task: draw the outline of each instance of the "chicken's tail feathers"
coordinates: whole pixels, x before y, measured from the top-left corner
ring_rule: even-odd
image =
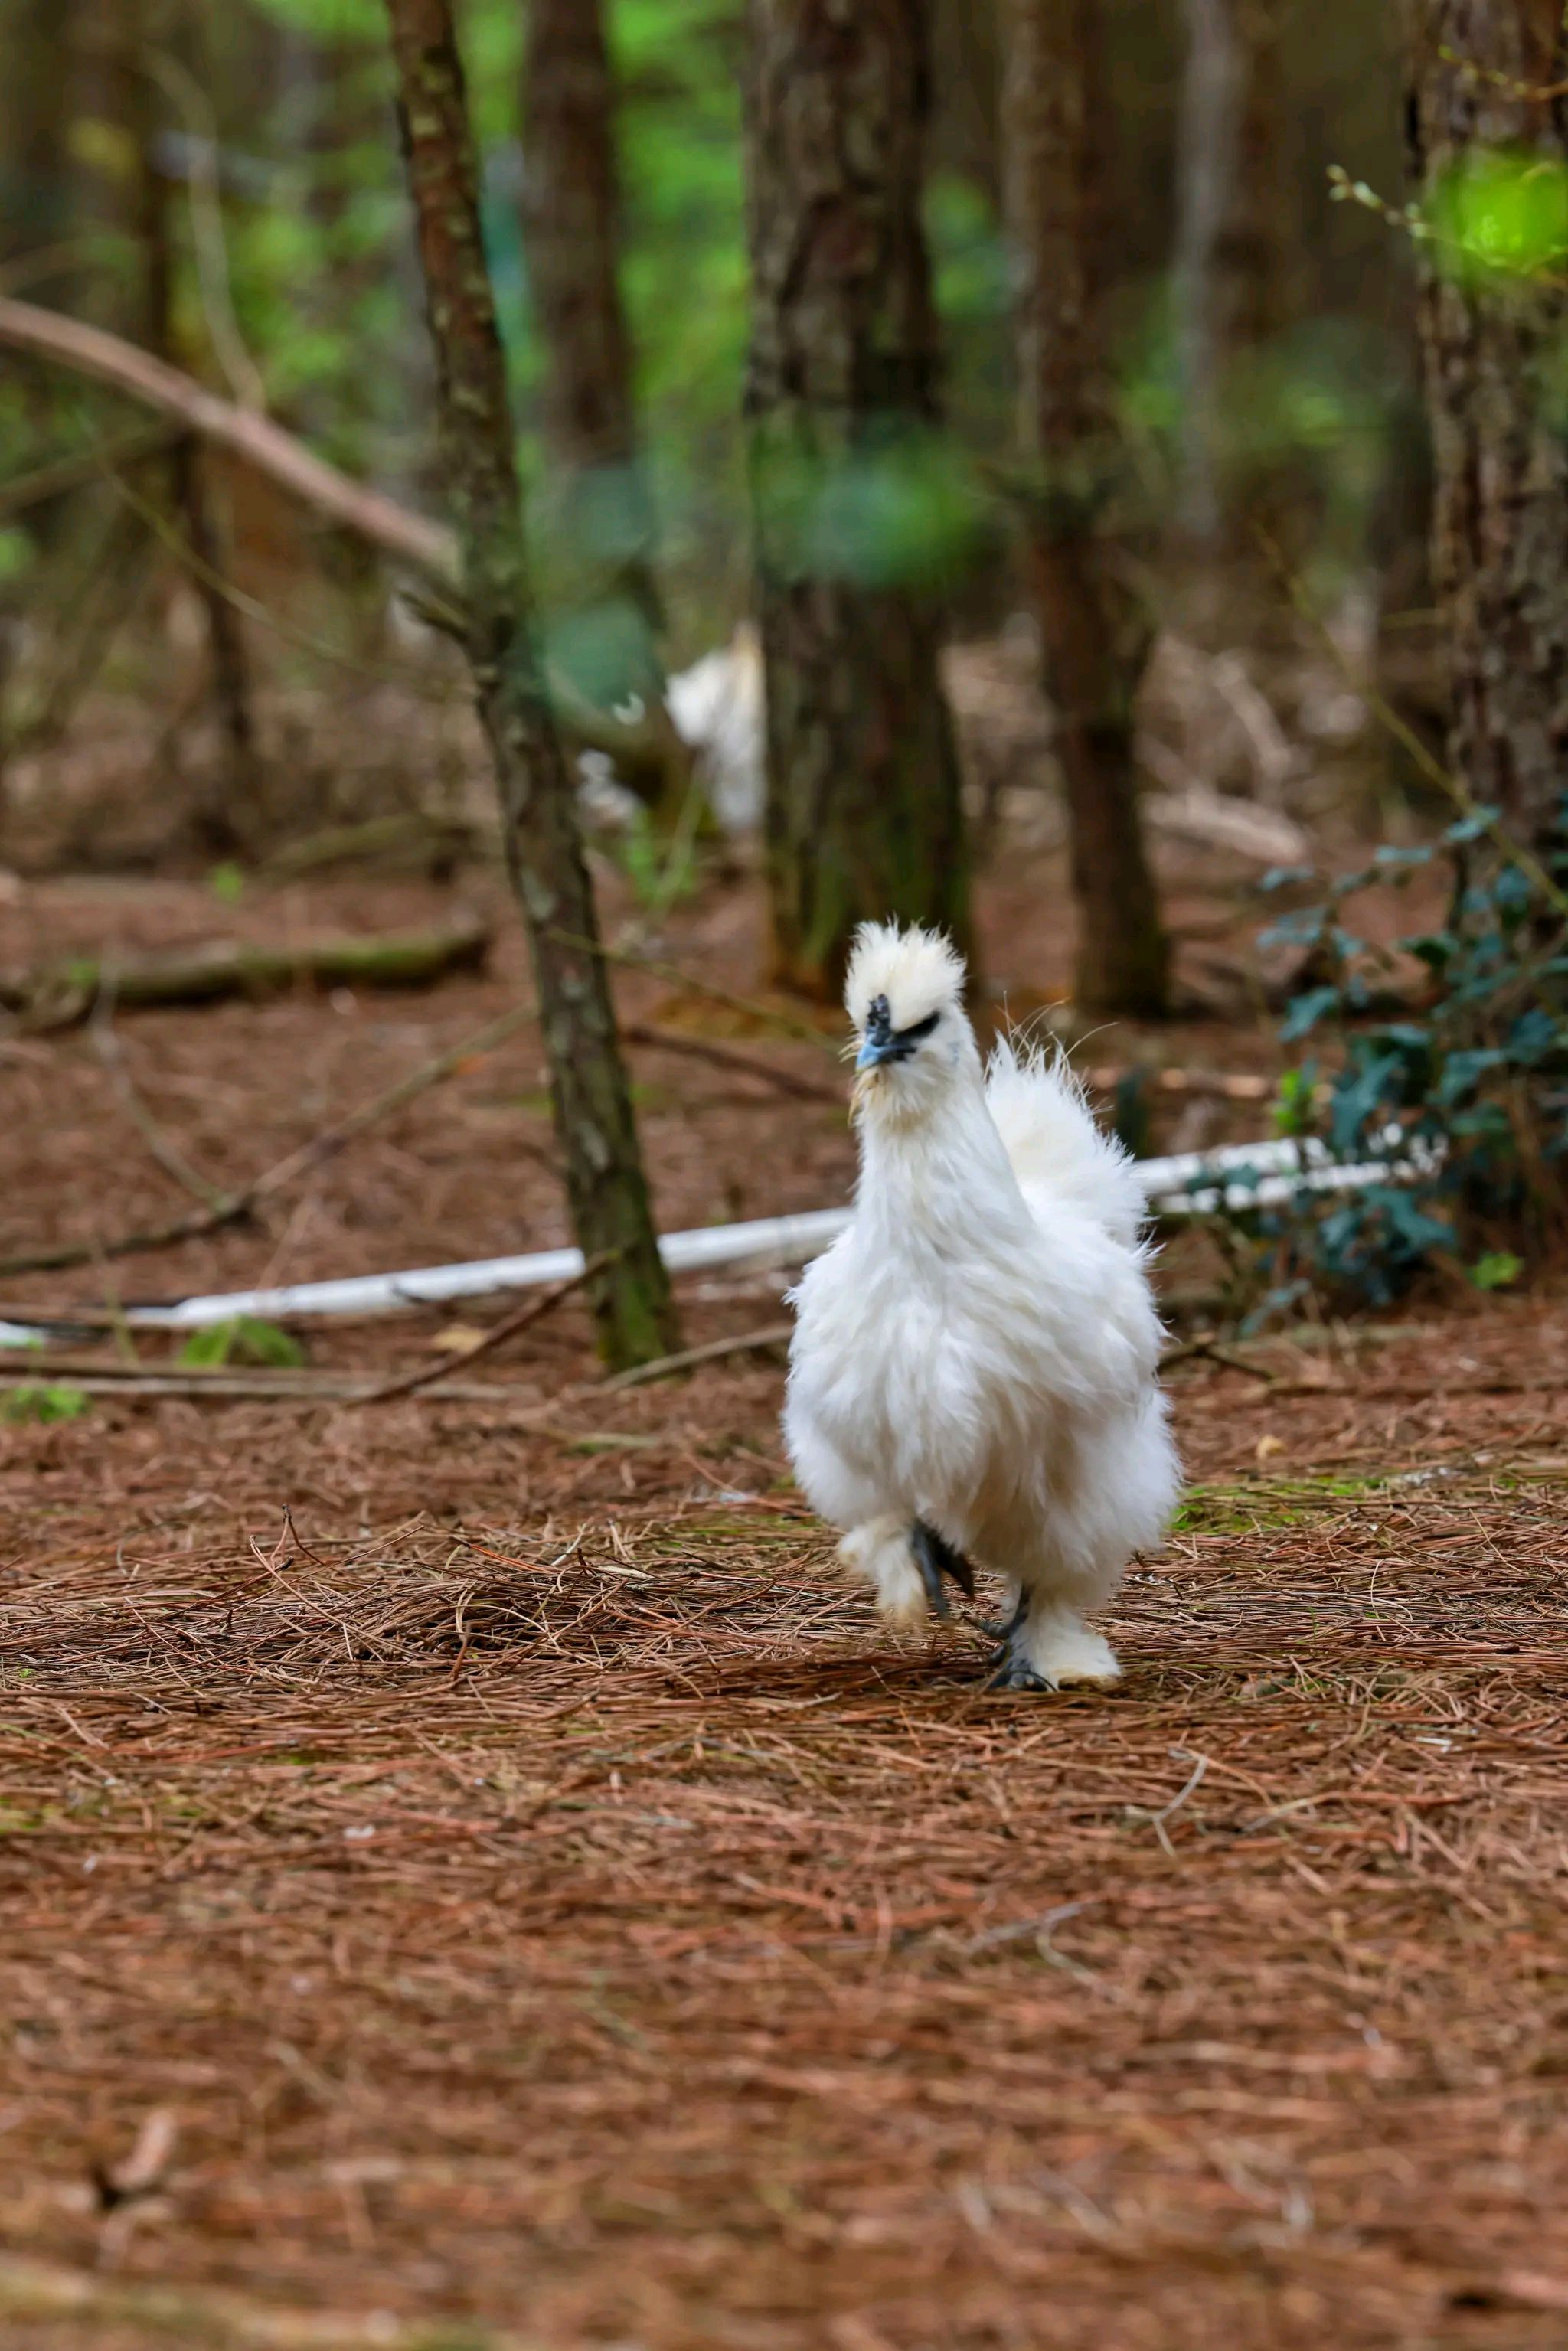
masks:
[[[1067,1202],[1093,1217],[1117,1239],[1134,1247],[1147,1214],[1147,1200],[1134,1161],[1121,1143],[1097,1126],[1082,1086],[1061,1052],[1021,1043],[1009,1036],[997,1042],[987,1067],[987,1100],[1021,1190]]]

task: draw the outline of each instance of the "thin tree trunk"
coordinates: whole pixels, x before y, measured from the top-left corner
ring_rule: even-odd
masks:
[[[183,435],[170,454],[168,474],[170,501],[194,559],[190,582],[204,612],[221,745],[219,769],[193,813],[200,846],[215,855],[228,855],[246,841],[246,816],[260,798],[261,770],[250,664],[241,618],[221,585],[228,572],[228,552],[209,494],[202,453],[193,438]],[[154,150],[161,111],[152,68],[154,47],[172,37],[171,12],[157,0],[124,0],[120,20],[122,112],[133,152],[131,230],[142,271],[135,335],[156,358],[178,364],[181,358],[175,325],[173,185],[159,166]]]
[[[1561,369],[1568,322],[1560,255],[1543,277],[1525,280],[1465,265],[1461,256],[1427,244],[1422,251],[1421,332],[1436,471],[1432,562],[1447,632],[1453,695],[1450,758],[1478,799],[1499,807],[1519,837],[1542,842],[1554,833],[1568,774],[1568,446],[1561,423]],[[1413,192],[1427,210],[1467,168],[1494,153],[1535,155],[1560,175],[1568,164],[1568,40],[1561,0],[1406,0],[1408,130]]]
[[[546,357],[541,423],[557,523],[553,536],[570,555],[561,588],[567,610],[591,616],[593,642],[610,657],[594,698],[611,707],[633,695],[643,702],[665,756],[652,770],[622,770],[622,781],[656,798],[673,820],[690,781],[691,763],[669,716],[660,639],[664,621],[653,568],[654,514],[637,429],[632,348],[621,293],[621,208],[614,132],[615,89],[601,0],[528,0],[523,98],[523,224],[532,305]]]
[[[534,637],[505,362],[479,228],[476,166],[450,0],[387,0],[398,84],[399,114],[434,350],[443,459],[462,558],[469,658],[497,779],[509,869],[528,925],[575,1233],[586,1258],[611,1253],[591,1290],[603,1353],[616,1366],[652,1359],[679,1344],[673,1303],[655,1239],[624,1068],[621,1062],[570,774],[547,695]]]
[[[938,671],[943,616],[925,583],[888,574],[873,518],[853,533],[856,493],[894,474],[936,422],[936,331],[920,206],[929,91],[925,0],[750,0],[747,145],[754,314],[747,390],[757,537],[757,595],[765,673],[768,769],[766,841],[773,974],[780,983],[820,997],[837,990],[857,922],[893,915],[942,925],[967,938],[967,880],[954,732]],[[830,549],[819,526],[836,510],[852,526]]]
[[[68,137],[73,93],[71,70],[78,11],[73,0],[12,0],[5,28],[4,77],[0,78],[0,263],[37,257],[52,298],[69,299],[80,275],[61,250],[75,224],[77,188]]]
[[[1220,477],[1227,381],[1235,358],[1263,346],[1283,323],[1288,308],[1286,138],[1287,111],[1281,89],[1281,0],[1184,0],[1188,46],[1183,88],[1177,170],[1177,219],[1173,286],[1181,414],[1180,521],[1186,535],[1199,545],[1216,540],[1223,519]]]
[[[1218,425],[1221,368],[1215,279],[1215,256],[1235,180],[1239,144],[1237,118],[1242,64],[1234,33],[1232,0],[1185,0],[1187,48],[1182,91],[1177,167],[1177,222],[1172,287],[1177,375],[1181,399],[1178,511],[1182,530],[1197,544],[1212,542],[1218,532]]]
[[[932,37],[933,75],[937,96],[932,128],[932,168],[956,174],[984,191],[992,207],[999,208],[1001,194],[998,131],[1001,68],[998,26],[994,0],[933,0]]]
[[[651,519],[636,427],[632,353],[620,287],[620,200],[613,131],[614,88],[600,0],[529,0],[523,104],[524,225],[531,300],[546,353],[541,420],[547,458],[591,496],[598,475],[617,500],[623,543],[622,581],[654,625],[660,609],[650,566]]]
[[[1106,116],[1095,79],[1095,0],[1009,0],[1004,151],[1007,210],[1014,251],[1020,444],[1033,475],[1028,549],[1030,581],[1068,803],[1078,935],[1075,998],[1084,1010],[1153,1017],[1166,1007],[1168,954],[1142,828],[1134,758],[1134,703],[1151,641],[1147,621],[1124,583],[1116,549],[1100,525],[1122,464],[1106,410],[1105,371],[1097,309],[1096,146]]]

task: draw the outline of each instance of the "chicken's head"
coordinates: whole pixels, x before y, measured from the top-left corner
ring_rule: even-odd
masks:
[[[978,1074],[978,1053],[964,1006],[966,976],[963,959],[949,940],[935,931],[892,923],[862,925],[858,931],[847,974],[845,1004],[855,1029],[856,1108],[862,1113],[874,1108],[902,1119],[935,1111],[958,1080]]]

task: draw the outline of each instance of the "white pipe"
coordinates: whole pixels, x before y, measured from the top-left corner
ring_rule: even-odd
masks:
[[[570,1279],[582,1272],[582,1255],[575,1247],[545,1252],[248,1291],[187,1298],[171,1305],[127,1306],[123,1319],[134,1327],[191,1329],[245,1317],[280,1321],[312,1315],[366,1315],[534,1287]],[[670,1234],[660,1240],[661,1254],[672,1272],[687,1272],[751,1261],[766,1264],[803,1263],[828,1245],[848,1221],[848,1209],[834,1209]]]
[[[582,1270],[582,1255],[573,1247],[538,1253],[246,1291],[192,1297],[166,1305],[127,1305],[122,1318],[131,1327],[191,1330],[245,1317],[278,1322],[319,1315],[371,1315],[569,1280]],[[1353,1190],[1423,1170],[1414,1155],[1348,1165],[1334,1160],[1321,1143],[1287,1138],[1143,1161],[1137,1169],[1155,1212],[1166,1215],[1204,1215],[1279,1204],[1300,1190]],[[831,1243],[850,1221],[848,1207],[667,1234],[660,1242],[661,1255],[673,1274],[747,1264],[759,1268],[803,1264]],[[37,1329],[0,1322],[0,1346],[36,1343]],[[1384,1138],[1392,1149],[1402,1138],[1392,1127]]]

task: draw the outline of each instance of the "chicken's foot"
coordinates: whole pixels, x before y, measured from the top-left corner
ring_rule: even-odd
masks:
[[[1029,1660],[1022,1641],[1033,1596],[1027,1588],[1021,1591],[1012,1615],[998,1629],[1000,1645],[989,1662],[991,1668],[986,1686],[988,1690],[1046,1691],[1056,1687]]]

